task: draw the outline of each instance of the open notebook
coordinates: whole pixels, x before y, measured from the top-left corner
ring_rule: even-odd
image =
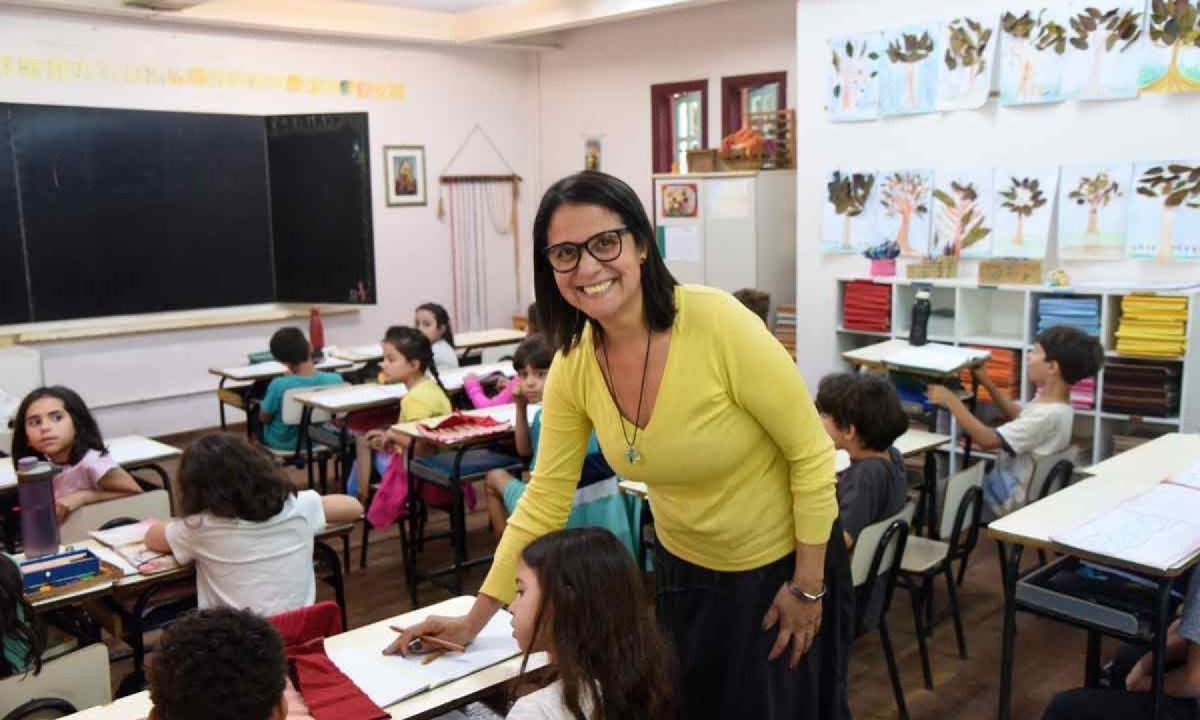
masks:
[[[1077,527],[1050,537],[1053,541],[1065,547],[1163,571],[1177,567],[1180,563],[1200,550],[1200,461],[1186,470],[1116,505],[1101,511]]]
[[[427,664],[422,664],[423,655],[404,657],[382,655],[382,647],[327,647],[326,651],[331,661],[375,703],[384,708],[413,696],[467,676],[513,657],[520,653],[516,640],[512,637],[511,615],[501,609],[491,620],[464,653],[447,653]]]
[[[168,571],[180,567],[172,554],[155,552],[147,548],[144,541],[147,532],[158,520],[148,519],[139,522],[104,530],[89,532],[91,537],[112,550],[142,574],[147,575]]]

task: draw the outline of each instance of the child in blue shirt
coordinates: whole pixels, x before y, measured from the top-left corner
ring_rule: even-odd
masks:
[[[259,419],[262,423],[261,440],[266,446],[283,451],[295,451],[298,441],[298,426],[285,424],[282,415],[284,395],[289,389],[339,384],[343,382],[341,376],[335,373],[317,371],[312,356],[312,348],[300,329],[293,327],[285,327],[275,332],[270,341],[270,350],[273,357],[288,368],[288,374],[271,380],[260,406]]]
[[[566,527],[604,527],[616,535],[629,550],[636,555],[640,515],[640,502],[628,506],[618,487],[618,479],[601,454],[594,431],[589,438],[587,453]],[[554,355],[541,335],[535,334],[526,338],[514,353],[513,364],[519,376],[514,380],[513,399],[516,407],[514,432],[518,455],[530,457],[529,472],[535,467],[541,427],[541,408],[537,410],[531,424],[527,419],[527,405],[540,403],[545,382]],[[530,473],[525,471],[518,479],[505,470],[492,470],[485,476],[488,516],[497,535],[502,534],[528,484]]]

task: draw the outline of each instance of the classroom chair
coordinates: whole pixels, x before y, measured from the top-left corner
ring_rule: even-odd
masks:
[[[967,659],[967,652],[953,569],[955,559],[964,564],[977,539],[983,501],[982,486],[984,464],[977,463],[950,476],[947,480],[939,535],[944,541],[916,536],[910,537],[901,561],[899,584],[910,592],[925,684],[928,689],[934,689],[926,639],[931,633],[933,622],[933,580],[940,574],[946,579],[949,602],[960,658]]]
[[[863,528],[858,537],[851,560],[852,579],[856,589],[855,638],[865,635],[874,629],[878,630],[900,720],[907,720],[909,716],[891,639],[887,616],[896,585],[899,559],[903,557],[915,508],[912,503],[908,503],[900,513]],[[876,600],[876,593],[883,593],[881,601]]]
[[[108,650],[104,643],[96,643],[44,663],[40,674],[19,674],[0,680],[0,716],[5,720],[31,720],[35,718],[61,717],[93,707],[108,704],[112,700]]]
[[[298,427],[296,448],[289,450],[282,450],[262,445],[276,460],[282,466],[293,466],[307,469],[309,490],[315,488],[313,469],[314,462],[319,470],[319,481],[320,491],[323,495],[327,491],[328,469],[328,460],[338,455],[335,449],[323,444],[314,442],[308,430],[311,426],[324,424],[331,419],[331,415],[326,411],[301,405],[296,399],[297,395],[320,391],[324,391],[349,387],[349,382],[315,387],[290,388],[283,394],[281,414],[284,424]],[[250,406],[252,413],[256,416],[260,409],[259,404],[255,403]]]
[[[137,521],[148,519],[165,520],[172,516],[169,496],[165,490],[155,489],[141,494],[128,496],[83,506],[71,513],[60,527],[60,536],[62,544],[71,544],[87,540],[90,532],[98,530],[115,519],[127,519]]]
[[[1078,448],[1071,446],[1060,452],[1046,455],[1034,454],[1034,464],[1026,503],[1039,501],[1069,485],[1074,473],[1075,462],[1078,457]],[[1038,549],[1039,564],[1043,566],[1048,562],[1045,550]]]
[[[343,629],[348,627],[347,607],[345,597],[344,581],[341,563],[336,552],[330,545],[319,539],[315,539],[314,543],[313,566],[315,577],[329,585],[334,591],[336,604],[340,611],[340,618]]]

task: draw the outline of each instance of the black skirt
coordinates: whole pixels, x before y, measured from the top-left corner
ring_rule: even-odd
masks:
[[[827,546],[825,570],[828,591],[823,603],[822,627],[815,641],[796,669],[788,670],[789,653],[770,663],[767,658],[779,630],[762,631],[762,621],[781,585],[791,580],[794,568],[794,553],[758,569],[742,572],[716,572],[687,562],[671,554],[658,542],[654,561],[657,617],[677,655],[679,679],[677,694],[682,716],[692,720],[711,719],[800,720],[850,720],[846,686],[849,653],[853,638],[853,587],[840,523],[835,521]]]

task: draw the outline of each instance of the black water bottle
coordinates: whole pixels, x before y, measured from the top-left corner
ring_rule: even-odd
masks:
[[[916,292],[911,314],[909,341],[912,346],[920,346],[927,343],[927,331],[931,310],[930,295],[928,291],[922,290]]]

